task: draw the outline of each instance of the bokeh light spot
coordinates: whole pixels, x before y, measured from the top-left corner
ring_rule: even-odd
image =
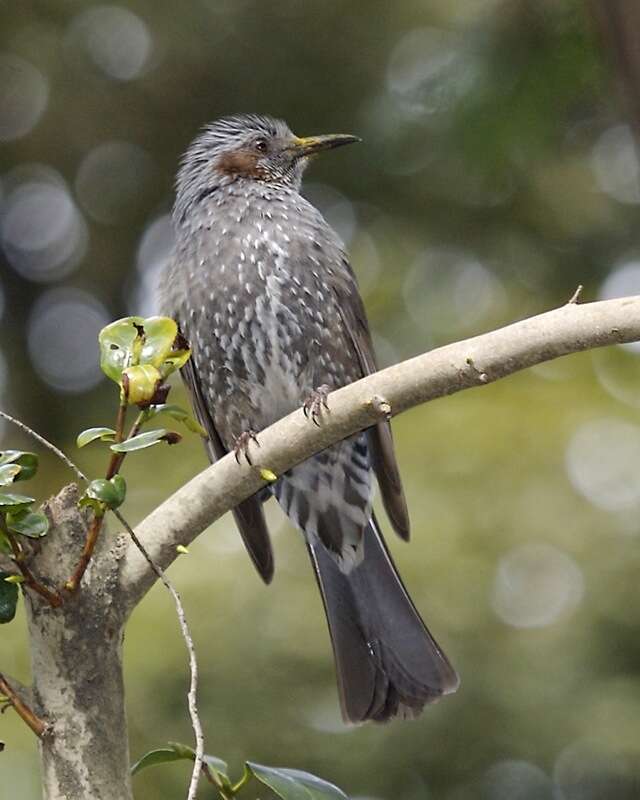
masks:
[[[39,176],[37,169],[33,177],[17,183],[0,205],[0,239],[8,261],[16,271],[32,281],[43,282],[56,280],[67,275],[74,269],[85,254],[88,242],[88,232],[85,223],[62,178],[52,170],[42,169]]]
[[[566,451],[566,467],[569,478],[575,489],[595,506],[611,512],[640,507],[640,427],[616,418],[600,418],[584,424],[573,434]]]
[[[574,610],[581,600],[584,592],[583,574],[577,565],[567,554],[552,546],[544,543],[529,543],[515,548],[500,559],[494,582],[492,604],[494,611],[503,622],[518,628],[535,628],[547,626]]]
[[[481,796],[482,800],[553,800],[553,788],[551,779],[537,766],[528,762],[520,760],[505,760],[494,764],[486,773],[484,777]]]
[[[400,108],[408,118],[448,111],[460,97],[472,88],[478,78],[479,65],[458,35],[452,32],[434,28],[417,28],[403,35],[392,51],[387,68],[387,89],[399,102]]]
[[[67,393],[79,393],[94,387],[103,377],[99,367],[99,355],[97,337],[100,329],[108,323],[109,317],[105,308],[93,295],[78,289],[57,288],[47,291],[34,305],[28,323],[28,349],[33,366],[41,378],[54,389]]]
[[[0,141],[12,141],[25,135],[33,129],[46,109],[49,96],[48,82],[41,72],[30,63],[20,58],[7,54],[0,54]]]
[[[498,277],[471,254],[449,247],[427,249],[416,259],[405,279],[403,290],[407,311],[417,326],[424,330],[442,334],[454,335],[472,331],[501,310],[506,300],[505,291]]]
[[[633,135],[628,125],[618,125],[605,130],[593,146],[591,158],[591,166],[599,186],[602,191],[621,203],[636,204],[640,202],[640,169]]]
[[[586,741],[578,741],[563,750],[558,757],[554,767],[553,776],[556,789],[555,800],[637,800],[640,775],[637,766],[637,755],[614,752],[607,752]]]
[[[156,218],[148,224],[143,233],[138,248],[136,261],[138,274],[135,287],[129,302],[131,313],[148,316],[158,312],[158,298],[159,282],[161,273],[171,257],[174,243],[174,234],[170,215],[166,214]]]
[[[77,37],[96,66],[109,78],[121,81],[127,81],[140,77],[147,65],[152,51],[153,41],[146,23],[134,13],[122,7],[110,5],[92,7],[77,16],[72,23],[71,32],[73,38]]]

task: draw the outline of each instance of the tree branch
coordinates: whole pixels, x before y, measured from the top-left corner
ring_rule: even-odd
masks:
[[[177,545],[187,545],[216,519],[265,485],[259,468],[266,468],[278,475],[330,445],[373,424],[391,412],[395,415],[422,403],[472,387],[487,384],[526,368],[573,352],[640,339],[640,295],[580,305],[572,301],[562,307],[473,338],[439,348],[383,370],[332,393],[329,398],[330,412],[325,413],[321,427],[310,424],[300,408],[259,434],[260,447],[252,445],[253,467],[243,463],[239,467],[232,453],[204,470],[166,500],[136,527],[136,534],[155,563],[164,569],[175,559]],[[130,613],[156,578],[135,546],[127,549],[121,573],[123,599]]]
[[[34,733],[34,734],[40,738],[44,735],[47,729],[46,723],[41,719],[37,717],[21,695],[18,687],[14,682],[10,683],[4,675],[0,673],[0,693],[6,697],[9,704]]]

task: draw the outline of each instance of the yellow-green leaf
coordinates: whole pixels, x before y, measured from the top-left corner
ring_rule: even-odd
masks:
[[[147,405],[151,402],[162,379],[162,376],[156,367],[150,364],[141,364],[136,366],[132,366],[125,369],[122,374],[122,383],[126,399],[129,404],[143,406]]]
[[[139,363],[151,365],[159,369],[172,350],[178,331],[177,325],[175,321],[167,317],[156,316],[145,319],[143,323],[144,331],[144,342],[140,354]]]
[[[183,350],[177,350],[173,351],[166,356],[160,366],[160,370],[164,378],[168,377],[169,375],[177,370],[181,369],[191,356],[191,349],[185,349]]]
[[[164,440],[170,432],[165,429],[158,429],[156,430],[148,431],[137,435],[120,443],[111,445],[110,449],[115,452],[122,453],[132,452],[150,447]]]
[[[120,384],[123,370],[134,364],[134,346],[136,340],[140,340],[145,320],[141,317],[127,317],[118,320],[105,327],[99,332],[100,365],[103,372],[113,381]]]
[[[173,419],[182,423],[187,429],[206,438],[207,433],[197,420],[184,409],[178,405],[170,404],[153,405],[149,410],[150,417],[160,414],[166,414]]]
[[[82,431],[78,436],[76,442],[78,448],[81,448],[96,440],[107,441],[114,441],[116,433],[112,428],[104,427],[94,427]]]

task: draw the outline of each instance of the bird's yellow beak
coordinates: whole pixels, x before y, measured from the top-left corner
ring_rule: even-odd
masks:
[[[296,157],[306,157],[322,151],[348,144],[362,141],[359,137],[345,134],[330,134],[325,135],[306,137],[294,137],[292,144],[292,149]]]

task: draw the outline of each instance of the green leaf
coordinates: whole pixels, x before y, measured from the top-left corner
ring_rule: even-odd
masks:
[[[136,341],[141,342],[140,329],[144,327],[145,320],[141,317],[128,317],[117,320],[104,328],[99,332],[100,362],[101,368],[105,375],[120,385],[122,371],[135,363],[134,356]]]
[[[12,484],[22,470],[21,466],[14,464],[7,464],[0,466],[0,485],[7,485]]]
[[[34,476],[38,467],[38,458],[37,454],[28,451],[10,450],[0,452],[0,466],[10,464],[19,466],[21,469],[17,476],[14,480],[27,480]]]
[[[182,368],[191,356],[191,351],[190,349],[172,351],[163,361],[159,368],[164,378],[165,378],[175,371]]]
[[[93,427],[82,431],[78,436],[76,442],[78,448],[81,448],[96,440],[107,441],[114,441],[116,433],[112,428],[104,427]]]
[[[90,482],[83,496],[79,502],[83,505],[90,505],[96,508],[96,502],[102,504],[111,509],[118,508],[124,501],[126,494],[126,482],[122,476],[117,475],[109,480],[105,479],[96,479]]]
[[[12,574],[0,570],[0,624],[8,623],[12,621],[15,615],[18,598],[18,586],[14,583],[9,583],[4,580]]]
[[[206,438],[207,433],[197,420],[184,409],[178,405],[170,404],[152,406],[149,410],[149,418],[161,414],[167,414],[173,419],[184,424],[187,429]]]
[[[175,321],[167,317],[156,316],[145,319],[143,323],[145,337],[139,360],[139,364],[149,364],[159,369],[172,350],[178,331],[177,325]]]
[[[184,759],[188,757],[178,753],[173,748],[162,748],[146,752],[131,768],[131,774],[134,775],[148,767]]]
[[[159,764],[183,760],[195,761],[196,755],[194,749],[188,746],[180,743],[170,742],[168,747],[154,750],[147,753],[137,762],[131,768],[131,774],[134,775],[138,772],[147,767],[154,766]],[[211,770],[215,771],[218,775],[228,783],[228,765],[223,761],[213,756],[208,755],[204,755],[203,760]]]
[[[256,779],[268,787],[283,800],[348,800],[348,796],[337,787],[309,773],[293,769],[268,767],[250,762],[246,762],[247,767]]]
[[[121,443],[111,445],[110,449],[115,452],[122,453],[132,452],[150,447],[164,440],[170,432],[165,429],[158,429],[139,434]]]
[[[34,498],[27,496],[11,493],[0,493],[0,510],[7,512],[9,510],[13,507],[17,509],[29,505],[34,502]]]
[[[143,364],[126,368],[122,374],[122,383],[127,401],[131,405],[148,406],[151,402],[162,379],[161,374],[155,366],[150,364]]]
[[[41,512],[34,512],[26,509],[6,514],[6,527],[12,533],[32,538],[41,538],[47,534],[49,527],[49,522],[47,517]]]

